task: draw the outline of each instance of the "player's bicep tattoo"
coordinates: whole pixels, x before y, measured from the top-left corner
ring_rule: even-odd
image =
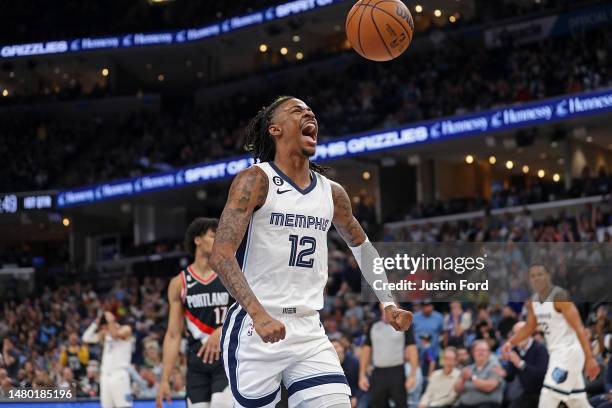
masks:
[[[215,244],[228,244],[237,249],[243,237],[255,206],[259,205],[263,194],[263,201],[267,192],[267,178],[263,177],[258,170],[254,169],[237,175],[230,188],[227,202],[221,216],[215,239]]]
[[[335,183],[331,183],[334,208],[333,224],[346,242],[351,246],[355,246],[364,242],[366,237],[365,233],[359,223],[353,215],[350,200],[345,190],[339,185]]]

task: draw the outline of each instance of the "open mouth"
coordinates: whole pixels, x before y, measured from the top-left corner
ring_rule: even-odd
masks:
[[[314,120],[306,120],[302,125],[301,132],[302,130],[302,135],[308,137],[312,139],[312,141],[316,142],[317,130],[317,122]]]

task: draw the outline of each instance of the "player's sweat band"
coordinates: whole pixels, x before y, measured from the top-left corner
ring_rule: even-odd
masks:
[[[376,249],[366,236],[366,240],[360,245],[353,247],[349,247],[351,250],[364,278],[373,289],[374,280],[379,280],[386,284],[388,281],[385,273],[377,274],[373,273],[373,260],[380,257]],[[390,305],[395,305],[392,294],[389,290],[372,290],[385,308]],[[368,262],[364,264],[364,260]],[[387,285],[382,286],[387,288]]]

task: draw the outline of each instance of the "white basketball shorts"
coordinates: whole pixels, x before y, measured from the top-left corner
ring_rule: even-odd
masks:
[[[129,373],[125,370],[122,369],[108,374],[102,374],[100,378],[100,403],[102,408],[121,408],[132,407],[132,402],[133,398],[132,393]]]
[[[583,374],[583,369],[585,361],[584,353],[579,344],[566,349],[552,351],[550,354],[548,368],[545,376],[542,394],[551,397],[559,401],[567,401],[571,399],[581,399],[586,398],[585,386]]]
[[[252,408],[259,407],[273,407],[280,399],[280,385],[281,379],[288,391],[289,406],[293,407],[305,400],[328,394],[343,394],[350,395],[350,390],[337,355],[320,322],[319,314],[315,312],[305,315],[282,315],[274,317],[284,323],[286,330],[286,339],[276,343],[264,343],[254,329],[251,318],[239,304],[235,303],[229,309],[223,328],[221,342],[225,369],[236,407]]]

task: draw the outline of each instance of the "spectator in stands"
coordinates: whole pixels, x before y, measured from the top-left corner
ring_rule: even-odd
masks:
[[[421,305],[421,310],[415,313],[414,316],[412,326],[414,329],[414,333],[417,338],[421,338],[422,334],[428,334],[431,338],[431,351],[434,361],[438,359],[440,337],[443,331],[444,325],[444,318],[442,314],[437,311],[435,311],[431,300],[424,300]],[[423,343],[419,343],[419,351],[423,352]]]
[[[499,333],[500,339],[506,339],[508,336],[508,332],[512,331],[513,327],[517,322],[516,314],[512,308],[508,304],[502,308],[502,318],[497,325],[497,329]]]
[[[465,345],[466,335],[466,331],[469,330],[472,324],[471,314],[467,311],[463,311],[461,302],[455,301],[450,303],[450,312],[444,316],[444,347],[450,346],[457,347]]]
[[[81,397],[98,398],[99,396],[99,380],[100,382],[99,364],[97,360],[90,360],[87,367],[86,372],[86,376],[82,378],[79,384],[79,394]]]
[[[62,346],[60,354],[60,364],[65,367],[67,366],[71,368],[76,377],[79,378],[85,374],[85,367],[87,366],[89,359],[89,350],[86,344],[79,344],[80,339],[77,333],[71,333],[69,336],[69,341],[67,346]]]
[[[461,346],[457,348],[457,367],[458,369],[462,369],[469,366],[469,365],[473,364],[470,354],[468,350],[465,346]]]
[[[12,342],[10,338],[6,337],[3,340],[3,348],[2,350],[3,364],[7,371],[9,377],[16,377],[19,367],[20,352],[14,347]]]
[[[9,396],[9,392],[13,387],[13,385],[10,379],[11,378],[5,377],[4,379],[0,379],[0,397],[3,397],[8,398]]]
[[[63,388],[68,388],[73,386],[74,380],[74,376],[73,372],[70,367],[64,367],[61,372],[61,378],[58,382],[58,387]]]
[[[515,347],[513,351],[507,355],[501,357],[509,363],[506,370],[507,398],[510,403],[509,408],[528,408],[532,407],[537,408],[540,394],[548,365],[548,353],[544,345],[530,337]],[[520,330],[526,323],[522,321],[514,324],[511,334],[512,335]]]
[[[423,376],[428,377],[432,374],[436,366],[436,358],[434,357],[433,350],[431,343],[431,335],[428,333],[422,333],[419,339],[419,356],[420,366],[421,372]]]
[[[474,364],[463,369],[461,375],[455,385],[454,389],[459,395],[459,408],[500,408],[503,398],[504,382],[498,372],[499,366],[491,358],[489,343],[484,340],[476,340],[472,346],[473,352]]]
[[[454,386],[462,373],[456,368],[457,360],[457,352],[454,347],[450,346],[443,351],[442,368],[433,372],[429,378],[426,390],[419,403],[418,408],[448,408],[452,406],[457,397]]]
[[[357,407],[358,402],[363,393],[363,392],[359,387],[359,360],[352,355],[345,352],[345,348],[341,340],[333,340],[332,343],[338,355],[339,360],[342,367],[351,391],[351,405],[353,408]]]

